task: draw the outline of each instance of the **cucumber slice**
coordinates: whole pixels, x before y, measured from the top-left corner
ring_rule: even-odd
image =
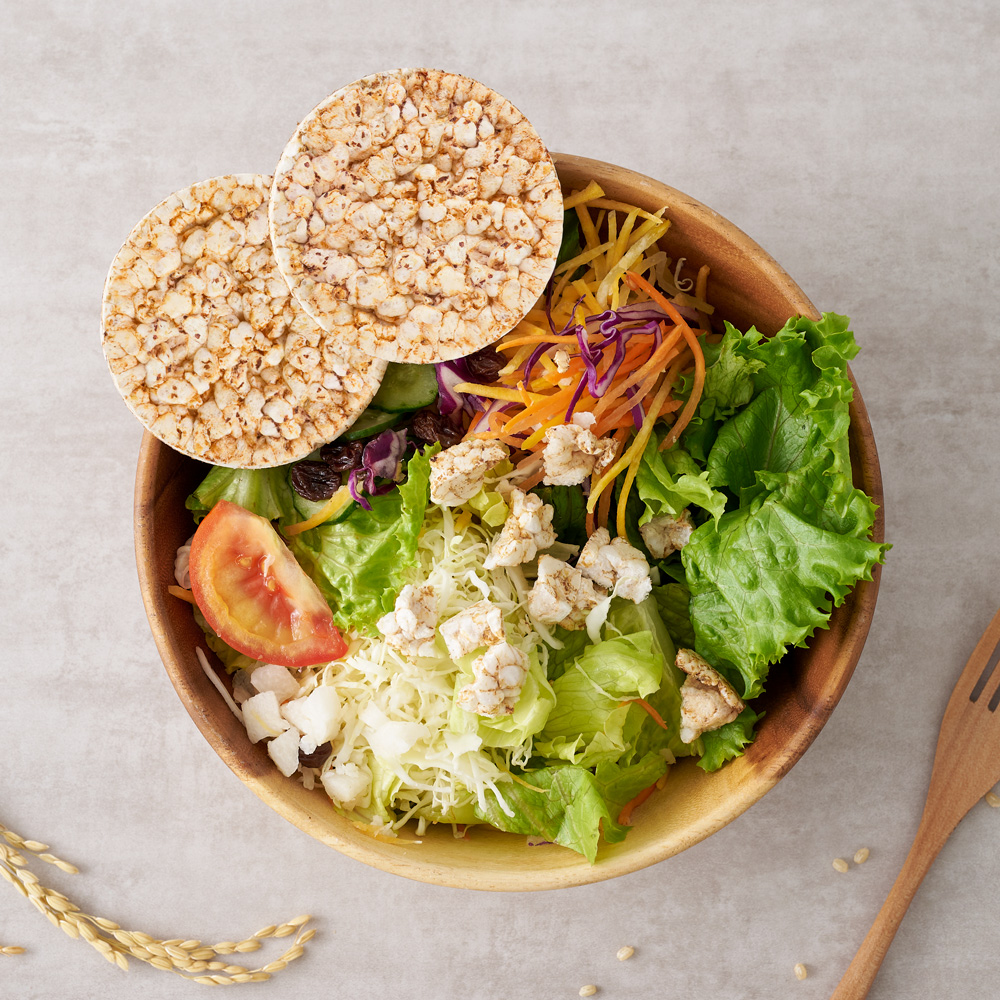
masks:
[[[431,364],[405,364],[389,362],[380,386],[371,404],[386,412],[404,412],[419,409],[434,403],[438,395],[438,386],[435,366]]]
[[[388,428],[392,426],[402,419],[402,413],[389,412],[370,405],[345,432],[341,434],[337,440],[344,441],[351,441],[370,436]]]

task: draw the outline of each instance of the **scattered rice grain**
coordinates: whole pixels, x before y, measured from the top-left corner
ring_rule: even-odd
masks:
[[[853,859],[855,863],[859,865],[867,861],[870,855],[870,851],[867,847],[863,847],[856,852]]]
[[[794,973],[796,978],[801,981],[806,979],[808,975],[808,971],[805,965],[801,963],[799,963],[794,966]]]
[[[617,951],[616,956],[619,961],[625,961],[633,957],[635,950],[632,946],[623,946]]]
[[[589,984],[580,988],[579,992],[579,996],[584,997],[589,997],[594,996],[597,992],[597,985]]]
[[[1000,797],[995,792],[991,791],[985,795],[985,802],[990,806],[994,808],[1000,807]]]
[[[845,873],[850,869],[847,861],[841,858],[835,858],[832,863],[833,868],[838,872]]]

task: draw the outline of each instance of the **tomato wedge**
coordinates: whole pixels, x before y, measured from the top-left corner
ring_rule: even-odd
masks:
[[[233,503],[220,499],[199,525],[192,541],[190,556],[191,589],[197,604],[208,623],[229,646],[255,659],[288,667],[300,667],[339,659],[348,648],[333,622],[332,612],[316,584],[305,573],[269,521]]]

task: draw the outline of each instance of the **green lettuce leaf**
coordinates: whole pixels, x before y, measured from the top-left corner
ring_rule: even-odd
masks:
[[[694,648],[696,641],[690,617],[690,593],[686,585],[678,583],[671,583],[651,588],[651,596],[655,602],[661,619],[675,644],[682,647]]]
[[[693,748],[680,740],[680,689],[685,676],[675,664],[676,648],[663,619],[655,596],[651,594],[638,604],[615,598],[608,616],[608,624],[624,634],[648,632],[652,639],[651,653],[661,669],[661,677],[659,687],[644,698],[656,712],[668,728],[660,727],[646,712],[641,730],[635,739],[634,750],[640,756],[651,751],[668,750],[676,757],[691,755]]]
[[[716,345],[705,344],[706,375],[702,395],[693,417],[681,437],[681,444],[698,463],[704,465],[715,442],[718,431],[723,422],[740,407],[749,402],[756,390],[752,376],[764,365],[762,361],[748,356],[747,351],[759,342],[761,334],[753,327],[744,334],[727,322],[723,340]],[[676,394],[685,399],[691,388],[691,380],[684,380]]]
[[[356,504],[342,521],[322,525],[293,537],[288,544],[296,558],[317,584],[332,608],[336,623],[345,628],[369,629],[385,614],[393,609],[395,600],[404,583],[406,572],[415,565],[417,540],[429,498],[430,456],[437,450],[436,446],[411,457],[407,464],[407,479],[396,489],[382,496],[370,497],[371,512]]]
[[[748,351],[760,342],[762,336],[753,326],[744,334],[726,321],[723,339],[713,350],[714,356],[707,368],[699,410],[711,408],[711,416],[726,417],[748,403],[754,394],[754,373],[763,369],[764,361],[749,355]],[[710,359],[706,352],[706,363]]]
[[[651,436],[643,453],[635,480],[636,489],[646,508],[639,518],[639,524],[643,524],[660,515],[677,516],[690,505],[697,505],[712,515],[717,520],[725,510],[726,496],[711,487],[708,471],[702,471],[684,448],[676,446],[665,452],[659,452],[658,447],[666,431]]]
[[[552,525],[558,540],[565,543],[582,547],[586,544],[587,534],[585,525],[587,500],[580,486],[558,486],[537,486],[531,491],[540,497],[544,503],[552,505],[553,509]]]
[[[576,660],[591,641],[586,630],[569,630],[557,625],[550,628],[554,637],[562,643],[561,648],[548,648],[547,678],[551,681],[561,676]]]
[[[701,734],[703,753],[697,765],[707,772],[715,771],[728,761],[743,754],[745,746],[752,742],[754,738],[753,728],[763,716],[747,706],[734,721],[718,729]]]
[[[769,500],[725,514],[718,523],[708,522],[697,529],[681,553],[691,594],[690,617],[697,637],[696,650],[725,675],[746,698],[760,694],[769,665],[781,657],[790,645],[803,645],[816,629],[827,625],[833,605],[840,605],[857,580],[870,580],[873,566],[883,558],[885,547],[862,538],[841,535],[806,522],[778,500]]]
[[[621,703],[636,698],[645,698],[660,688],[663,671],[663,657],[654,651],[653,634],[647,630],[610,639],[588,646],[566,672],[551,683],[556,702],[535,745],[535,752],[545,758],[565,760],[588,767],[602,760],[621,760],[627,763],[631,755],[629,751],[647,715],[642,708]]]
[[[301,520],[297,513],[294,494],[289,481],[289,465],[270,469],[254,470],[213,467],[206,477],[186,500],[186,506],[192,513],[196,524],[206,515],[219,500],[225,499],[272,521],[277,520],[284,524]]]
[[[628,828],[618,823],[617,818],[625,804],[655,782],[665,773],[667,765],[663,756],[652,753],[631,765],[623,766],[610,762],[599,763],[594,771],[574,765],[557,765],[527,772],[523,778],[531,787],[519,782],[503,786],[502,795],[513,816],[506,814],[491,791],[486,793],[486,806],[476,806],[479,818],[506,832],[538,836],[576,851],[594,864],[601,834],[608,843],[617,843],[624,839]]]
[[[556,267],[578,255],[581,251],[580,228],[579,219],[575,212],[569,212],[564,215],[562,235]]]

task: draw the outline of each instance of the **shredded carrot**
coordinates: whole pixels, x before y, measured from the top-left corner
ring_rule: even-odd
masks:
[[[698,300],[706,300],[707,288],[707,282],[710,269],[708,265],[702,265],[699,269],[696,279],[695,286],[695,295]],[[704,332],[711,332],[711,324],[707,313],[699,310],[699,325]]]
[[[700,400],[705,380],[705,362],[703,353],[697,339],[689,327],[685,323],[683,334],[694,356],[695,362],[695,372],[694,381],[689,398],[671,429],[659,446],[659,450],[662,451],[672,446],[678,439],[690,421]]]
[[[650,373],[662,371],[670,359],[668,355],[675,349],[682,336],[680,330],[676,327],[672,328],[668,335],[666,325],[661,323],[661,328],[664,338],[660,345],[651,356],[646,363],[634,370],[624,379],[606,392],[595,409],[595,415],[600,418],[610,405],[627,390],[647,377]]]
[[[631,818],[633,811],[645,802],[657,788],[657,784],[654,783],[642,791],[634,798],[625,804],[618,816],[617,821],[620,825],[626,826],[631,825]]]
[[[571,401],[574,389],[572,386],[567,386],[554,393],[544,397],[544,402],[536,402],[529,408],[524,410],[510,418],[504,427],[505,432],[510,433],[521,430],[534,429],[534,425],[540,420],[546,419],[555,413],[566,409]]]
[[[540,484],[545,475],[545,470],[544,465],[534,473],[517,484],[522,491],[527,492]]]
[[[606,490],[601,496],[597,508],[597,517],[596,522],[598,527],[607,528],[609,519],[612,490]],[[616,429],[612,436],[615,446],[612,461],[612,465],[618,458],[631,431],[628,426]]]
[[[596,246],[601,242],[599,238],[593,221],[587,208],[582,205],[577,205],[574,209],[578,217],[587,248],[592,248]]]
[[[621,420],[625,418],[632,408],[643,401],[653,389],[663,374],[659,371],[653,370],[647,376],[631,398],[624,400],[609,413],[605,413],[598,423],[598,434],[603,436],[611,427],[616,427]]]
[[[604,191],[596,181],[591,180],[585,188],[575,191],[564,199],[564,210],[566,210],[604,196]]]
[[[172,585],[168,585],[167,592],[173,596],[185,601],[193,605],[196,603],[191,590],[182,588],[180,586]]]
[[[606,489],[600,498],[597,508],[597,526],[603,528],[607,528],[610,514],[610,507],[612,496],[612,491]]]
[[[488,398],[518,403],[524,403],[524,398],[518,389],[491,384],[484,385],[476,383],[459,382],[454,387],[454,391],[477,395]],[[538,394],[528,394],[535,397],[533,401],[545,400],[545,396]]]
[[[676,324],[687,327],[687,323],[672,303],[660,292],[644,278],[632,271],[626,271],[625,280],[634,288],[642,289],[649,295],[651,300],[655,302],[663,308]]]
[[[522,447],[526,450],[532,450],[543,441],[545,433],[549,428],[563,423],[563,414],[559,413],[540,424],[537,430],[536,430],[524,440]]]
[[[661,417],[674,412],[682,407],[684,401],[680,400],[668,400],[661,406],[659,416]]]
[[[618,500],[617,517],[617,532],[620,537],[626,537],[625,518],[628,496],[637,473],[645,447],[651,435],[661,407],[672,388],[672,381],[665,378],[653,399],[652,405],[632,446],[627,454],[629,458],[628,469]]]
[[[341,486],[323,507],[307,520],[285,527],[282,532],[287,536],[293,536],[318,526],[337,514],[349,503],[354,501],[348,486]]]
[[[655,708],[647,701],[641,698],[636,698],[624,702],[621,704],[636,704],[645,710],[650,716],[656,724],[667,731],[669,728]]]
[[[548,344],[578,344],[578,339],[576,335],[527,335],[500,342],[496,346],[498,350],[505,350],[514,346]],[[600,339],[602,334],[588,334],[588,340]]]
[[[531,353],[531,348],[528,344],[516,351],[510,362],[498,373],[501,377],[512,373],[518,370],[523,364]]]

